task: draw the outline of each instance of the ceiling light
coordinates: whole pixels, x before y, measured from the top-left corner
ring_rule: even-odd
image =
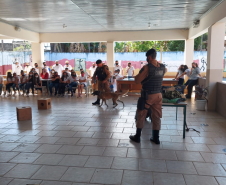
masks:
[[[0,18],[7,21],[27,21],[25,19],[21,18]]]
[[[152,28],[151,27],[149,22],[148,25],[148,29]]]
[[[63,29],[65,29],[67,27],[64,23],[63,25]]]

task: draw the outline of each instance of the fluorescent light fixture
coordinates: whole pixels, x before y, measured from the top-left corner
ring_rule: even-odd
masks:
[[[0,18],[7,21],[27,21],[25,19],[21,18]]]
[[[49,19],[50,18],[25,18],[26,20],[33,21],[45,21]]]

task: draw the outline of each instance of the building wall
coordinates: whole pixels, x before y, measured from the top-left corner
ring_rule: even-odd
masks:
[[[75,59],[85,59],[86,63],[86,69],[88,70],[97,59],[100,59],[107,64],[107,53],[57,53],[45,52],[45,58],[47,65],[51,67],[55,62],[55,60],[59,60],[59,64],[65,65],[65,61],[68,60],[70,64],[73,68],[75,65]],[[22,66],[26,62],[30,62],[30,65],[33,66],[31,52],[12,52],[7,51],[3,52],[0,52],[0,70],[1,74],[6,74],[7,71],[13,69],[15,61],[16,59]],[[120,64],[124,68],[124,72],[128,62],[131,62],[135,69],[135,74],[137,74],[142,67],[144,65],[147,63],[145,54],[144,52],[134,53],[115,53],[115,60],[118,60]],[[167,75],[174,76],[176,73],[179,66],[184,63],[184,52],[162,52],[162,61],[166,66],[168,70]],[[205,75],[206,69],[207,51],[194,51],[194,62],[198,63],[202,73],[202,75]],[[225,72],[224,75],[226,78],[226,59],[222,59],[222,68]],[[161,55],[159,51],[157,54],[157,60],[160,61],[160,57]],[[226,50],[223,57],[226,58]]]

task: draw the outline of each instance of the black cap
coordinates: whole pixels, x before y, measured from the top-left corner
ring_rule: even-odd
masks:
[[[150,56],[151,55],[156,54],[156,50],[155,49],[151,49],[146,52],[146,57]]]
[[[98,64],[102,63],[102,60],[98,59],[96,62],[96,64]]]

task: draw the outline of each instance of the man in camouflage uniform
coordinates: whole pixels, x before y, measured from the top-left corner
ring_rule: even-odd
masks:
[[[101,60],[100,59],[96,61],[97,67],[93,75],[92,80],[92,82],[93,84],[96,79],[97,76],[98,84],[98,91],[111,92],[110,86],[109,83],[109,79],[111,75],[109,70],[108,66],[103,64]],[[96,102],[92,103],[94,105],[100,105],[100,101],[99,97],[98,97]]]

